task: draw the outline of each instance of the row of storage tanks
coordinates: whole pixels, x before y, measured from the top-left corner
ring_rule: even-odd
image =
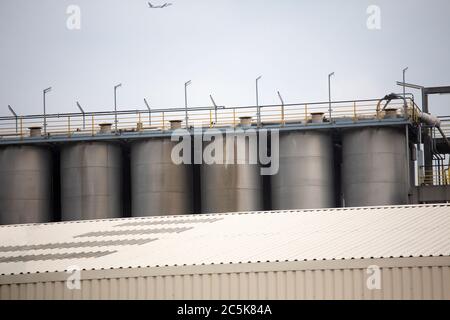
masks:
[[[48,147],[33,145],[13,145],[0,148],[0,224],[46,222],[55,220],[53,213],[56,196],[59,200],[60,220],[74,220],[123,217],[127,200],[131,205],[130,216],[174,215],[194,213],[194,198],[199,197],[200,212],[208,213],[289,209],[320,208],[347,206],[393,205],[406,203],[409,185],[408,174],[408,152],[405,129],[392,127],[369,127],[343,130],[339,136],[341,143],[336,144],[330,130],[288,131],[280,133],[279,148],[279,174],[263,178],[259,164],[211,165],[202,164],[196,171],[193,165],[175,165],[171,159],[171,152],[175,143],[168,138],[157,138],[137,140],[127,144],[101,141],[66,143],[59,146],[56,151]],[[124,146],[128,150],[129,160],[124,162]],[[55,151],[60,159],[55,167]],[[131,188],[130,197],[126,196],[127,188]],[[199,181],[196,188],[195,179]]]

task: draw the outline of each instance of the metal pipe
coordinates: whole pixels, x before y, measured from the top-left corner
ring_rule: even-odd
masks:
[[[321,102],[307,102],[289,103],[285,103],[285,107],[299,106],[303,106],[306,104],[312,106],[328,104],[328,101],[323,101]],[[81,113],[68,112],[70,113],[46,114],[47,119],[54,118],[58,118],[70,116],[80,116]],[[157,108],[159,109],[153,108],[151,113],[159,113],[163,111],[170,112],[176,112],[185,111],[185,107],[181,108]],[[146,112],[145,109],[136,109],[117,110],[117,114],[120,115],[135,114],[139,112]],[[101,116],[113,115],[116,113],[113,111],[92,111],[90,112],[85,112],[88,117],[92,115]],[[43,118],[43,114],[33,114],[29,115],[22,115],[23,119],[38,119]],[[212,106],[207,106],[205,107],[192,107],[187,109],[191,111],[195,111],[210,110]],[[356,100],[357,103],[372,102],[376,103],[380,99],[363,99],[361,100]],[[333,101],[334,104],[341,104],[352,103],[356,101],[354,100],[341,100],[339,101]],[[238,106],[233,108],[240,109],[250,109],[256,107],[253,105],[247,105],[245,106]],[[14,120],[14,116],[0,116],[0,121],[5,120]],[[271,105],[262,105],[259,107],[264,108],[279,107],[279,104],[275,104]],[[225,108],[223,107],[219,106],[219,108]]]

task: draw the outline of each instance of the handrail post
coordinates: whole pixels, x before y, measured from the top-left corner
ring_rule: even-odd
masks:
[[[209,128],[212,128],[213,124],[212,119],[212,111],[211,109],[209,114],[210,116],[210,123]]]
[[[308,110],[307,104],[305,104],[305,125],[309,124],[308,123],[307,108]]]
[[[22,141],[23,138],[23,118],[21,115],[20,120],[20,137]]]
[[[233,127],[236,127],[236,110],[237,109],[233,108]]]
[[[357,121],[356,106],[356,101],[354,101],[353,112],[354,116],[353,119],[355,123]]]
[[[93,137],[95,135],[94,130],[94,114],[92,114],[91,119],[92,129],[91,127],[92,131],[91,133]]]
[[[162,131],[165,131],[165,114],[163,110],[162,115]]]
[[[71,129],[70,126],[71,128],[70,120],[70,116],[68,116],[68,137],[72,136],[71,135]]]
[[[141,114],[142,113],[138,112],[138,121],[139,125],[137,126],[141,126]],[[136,128],[139,130],[140,128],[141,127]]]

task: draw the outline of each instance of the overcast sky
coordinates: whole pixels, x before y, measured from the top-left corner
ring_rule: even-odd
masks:
[[[210,106],[209,93],[213,94],[219,105],[255,105],[255,78],[262,74],[260,104],[278,103],[276,91],[280,90],[287,103],[328,100],[327,75],[332,71],[336,72],[332,87],[334,100],[376,98],[394,91],[401,92],[394,82],[401,79],[403,67],[408,66],[407,81],[427,86],[450,85],[450,0],[331,0],[327,1],[273,0],[153,0],[154,5],[169,1],[174,5],[163,9],[149,9],[146,0],[0,0],[0,115],[8,115],[7,105],[11,104],[20,114],[42,112],[42,89],[52,85],[53,90],[48,96],[48,113],[77,111],[75,101],[79,101],[88,111],[113,109],[113,85],[122,82],[118,98],[119,109],[144,108],[143,98],[147,97],[151,105],[159,108],[184,106],[184,81],[193,80],[188,92],[191,106]],[[81,30],[69,30],[66,25],[69,16],[66,12],[68,5],[78,5],[81,10]],[[367,7],[376,4],[381,8],[381,30],[367,29]],[[432,98],[432,112],[450,115],[450,96]]]

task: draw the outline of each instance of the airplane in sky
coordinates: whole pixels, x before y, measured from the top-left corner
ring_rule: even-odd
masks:
[[[172,5],[172,3],[165,3],[162,5],[157,6],[153,5],[149,2],[148,3],[149,7],[152,8],[164,8]]]

